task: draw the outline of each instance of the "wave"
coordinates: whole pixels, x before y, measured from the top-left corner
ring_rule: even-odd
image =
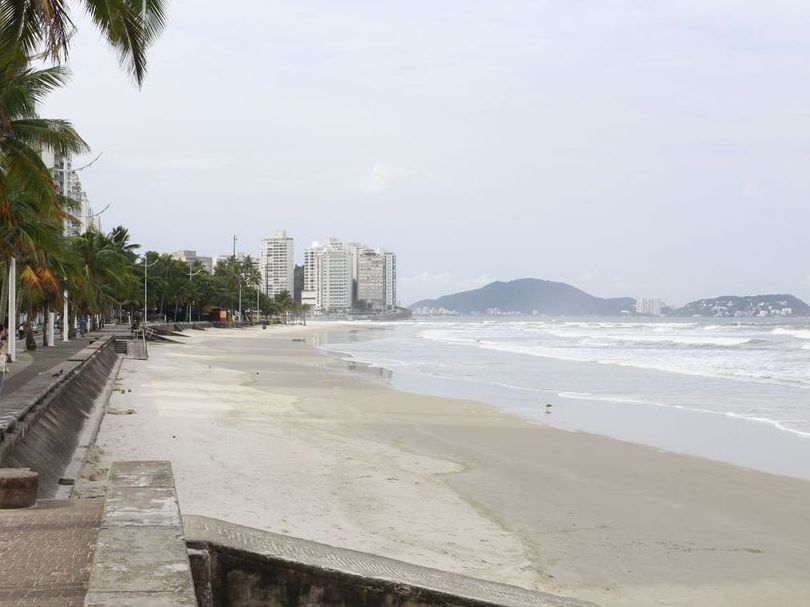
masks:
[[[647,401],[625,397],[597,395],[588,393],[568,392],[561,392],[557,395],[562,398],[628,404],[652,405],[714,415],[718,415],[753,422],[766,424],[788,433],[803,437],[810,437],[810,431],[789,427],[784,424],[795,423],[808,424],[808,420],[777,420],[759,415],[744,414],[711,410],[657,402]]]
[[[668,335],[664,336],[596,336],[585,339],[595,342],[603,341],[606,346],[615,345],[622,346],[635,344],[656,345],[664,345],[707,347],[733,347],[759,343],[763,343],[763,340],[757,340],[750,338],[695,336],[679,336]]]
[[[604,402],[608,402],[632,404],[637,404],[663,406],[667,406],[662,403],[658,403],[625,397],[596,395],[595,394],[574,392],[562,392],[558,393],[558,397],[578,400],[590,400]]]
[[[741,369],[736,365],[733,370],[726,370],[717,367],[713,360],[697,358],[693,365],[683,365],[672,359],[654,360],[638,349],[630,350],[631,354],[635,353],[639,358],[610,357],[609,353],[622,354],[617,348],[612,353],[610,349],[558,347],[543,345],[527,345],[483,339],[466,338],[453,335],[438,335],[426,332],[422,335],[427,339],[453,345],[466,345],[489,350],[574,362],[583,362],[627,367],[700,377],[706,377],[782,385],[806,389],[810,389],[810,379],[768,375],[762,374],[762,369],[750,370]]]
[[[807,423],[807,420],[774,420],[769,418],[750,415],[740,414],[732,412],[726,412],[722,415],[737,419],[767,424],[777,428],[780,430],[794,434],[803,437],[810,437],[810,431],[805,431],[785,426],[786,423]]]
[[[781,335],[785,335],[802,339],[810,339],[810,330],[796,329],[789,329],[777,327],[771,331],[772,334]]]

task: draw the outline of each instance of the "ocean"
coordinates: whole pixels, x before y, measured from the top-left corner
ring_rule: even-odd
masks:
[[[440,319],[430,318],[390,324],[363,323],[362,330],[350,330],[359,323],[346,323],[348,331],[324,332],[320,338],[320,348],[350,363],[348,367],[399,390],[483,401],[505,412],[570,431],[582,431],[774,473],[810,479],[810,319],[660,319],[477,317]]]

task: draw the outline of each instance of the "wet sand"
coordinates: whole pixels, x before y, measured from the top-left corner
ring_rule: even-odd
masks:
[[[578,597],[609,605],[806,605],[810,586],[810,482],[763,473],[596,436],[563,431],[513,418],[481,403],[397,392],[358,373],[349,372],[305,342],[327,328],[315,325],[187,333],[182,345],[151,346],[149,362],[125,360],[97,441],[100,470],[119,459],[169,459],[173,462],[183,513],[198,514],[492,580]],[[78,491],[92,491],[92,481],[79,482]]]

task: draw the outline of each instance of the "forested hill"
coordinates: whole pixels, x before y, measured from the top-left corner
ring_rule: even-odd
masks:
[[[767,295],[745,296],[724,296],[708,299],[703,299],[688,303],[683,307],[675,311],[675,315],[684,316],[805,316],[810,316],[810,307],[803,301],[790,294],[769,294]]]
[[[505,282],[497,281],[478,289],[444,296],[434,300],[421,300],[408,307],[414,310],[420,308],[443,308],[461,313],[484,312],[489,309],[496,308],[506,312],[536,313],[554,315],[617,315],[625,311],[630,312],[634,311],[635,299],[627,297],[606,299],[593,296],[568,284],[529,278]]]

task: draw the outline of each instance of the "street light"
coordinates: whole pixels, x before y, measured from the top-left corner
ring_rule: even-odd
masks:
[[[201,268],[196,272],[192,273],[193,261],[189,265],[189,275],[190,289],[191,287],[191,281],[192,277],[197,275],[205,271],[205,268]],[[187,322],[191,322],[191,306],[189,306],[187,314],[188,318]]]
[[[239,286],[238,313],[238,317],[241,322],[242,314],[242,292],[241,279],[237,276],[238,288]],[[234,271],[236,274],[236,243],[238,239],[237,235],[234,234],[233,239],[233,257]]]
[[[151,264],[147,263],[147,257],[148,253],[144,253],[144,256],[138,255],[138,257],[142,257],[144,264],[144,311],[143,322],[145,325],[148,319],[147,314],[148,309],[147,298],[147,284],[148,268],[158,263],[159,257],[153,262]]]

